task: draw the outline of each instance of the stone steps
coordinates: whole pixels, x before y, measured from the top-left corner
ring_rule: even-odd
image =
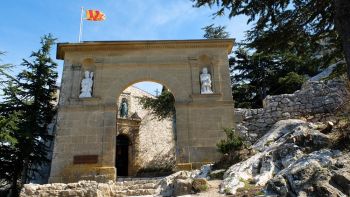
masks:
[[[163,177],[147,178],[123,177],[119,177],[113,189],[114,190],[116,195],[119,196],[132,196],[151,195],[157,195],[157,191],[160,182]]]
[[[120,196],[126,197],[127,196],[134,196],[151,195],[156,195],[157,193],[156,189],[137,189],[135,190],[127,190],[117,191],[116,190],[115,195]]]
[[[159,181],[165,177],[151,177],[153,178],[145,177],[118,177],[117,180],[117,182],[133,181]]]

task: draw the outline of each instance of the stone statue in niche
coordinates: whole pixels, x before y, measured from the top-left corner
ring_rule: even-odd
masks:
[[[84,78],[81,82],[81,92],[79,96],[79,98],[87,98],[92,97],[92,93],[93,79],[93,72],[85,71],[85,75]]]
[[[201,90],[201,94],[213,94],[212,87],[211,75],[208,72],[208,70],[205,66],[202,70],[202,73],[200,74]]]
[[[128,116],[128,106],[127,99],[125,98],[123,98],[120,106],[120,117],[123,118],[127,118]]]

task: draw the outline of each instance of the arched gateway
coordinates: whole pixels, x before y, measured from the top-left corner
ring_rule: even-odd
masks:
[[[161,83],[171,90],[175,98],[176,116],[176,161],[178,169],[186,169],[197,168],[202,164],[214,161],[220,156],[216,149],[216,143],[224,137],[223,128],[228,127],[233,127],[233,107],[228,66],[228,54],[231,50],[233,45],[233,39],[222,39],[218,40],[137,41],[115,41],[72,43],[58,43],[57,58],[64,60],[55,143],[50,178],[49,182],[71,182],[83,179],[93,179],[98,181],[115,180],[116,176],[116,141],[118,135],[117,122],[117,99],[124,89],[134,83],[141,81],[152,81]]]

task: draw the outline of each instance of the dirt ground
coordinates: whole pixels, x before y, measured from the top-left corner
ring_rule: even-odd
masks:
[[[221,182],[221,180],[211,180],[207,182],[209,183],[209,189],[206,191],[201,193],[186,195],[180,196],[183,197],[222,197],[227,195],[221,194],[219,192],[219,186]]]

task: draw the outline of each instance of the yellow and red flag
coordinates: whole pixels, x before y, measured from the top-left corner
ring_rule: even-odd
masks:
[[[105,14],[100,11],[96,10],[86,10],[86,18],[85,18],[86,20],[97,21],[101,21],[105,20],[106,16],[105,18]]]

